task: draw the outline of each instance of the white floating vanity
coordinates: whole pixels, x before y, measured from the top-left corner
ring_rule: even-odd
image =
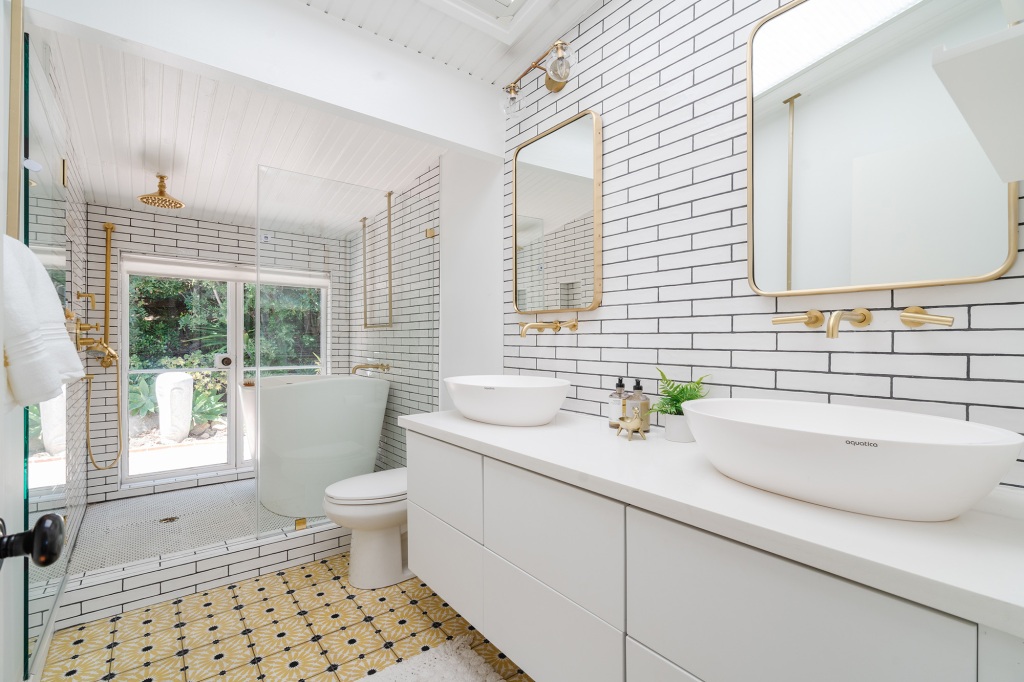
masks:
[[[1024,681],[1024,493],[999,489],[957,520],[939,523],[896,521],[829,509],[751,488],[717,473],[693,444],[668,443],[655,431],[646,442],[615,437],[606,420],[562,412],[547,426],[528,428],[490,426],[447,412],[400,418],[408,433],[409,566],[538,682],[965,682]]]

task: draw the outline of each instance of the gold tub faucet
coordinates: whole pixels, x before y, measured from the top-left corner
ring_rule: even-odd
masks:
[[[519,322],[521,337],[525,338],[530,330],[533,329],[541,333],[545,330],[550,329],[556,334],[564,328],[574,332],[578,330],[578,320],[575,319],[563,322],[557,320],[549,322],[533,322],[529,323]]]
[[[373,364],[357,364],[352,366],[351,373],[355,375],[358,370],[378,370],[382,372],[390,372],[391,367],[389,364],[379,363]]]

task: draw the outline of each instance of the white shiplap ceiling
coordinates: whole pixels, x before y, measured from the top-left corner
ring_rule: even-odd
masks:
[[[353,120],[328,106],[268,87],[213,73],[172,66],[147,53],[36,28],[30,30],[34,44],[52,74],[83,171],[86,201],[101,205],[140,209],[136,196],[156,190],[156,172],[168,175],[168,193],[186,203],[184,210],[161,212],[189,218],[253,226],[257,224],[257,168],[264,166],[350,184],[380,192],[407,188],[446,151],[445,146],[362,120]],[[315,12],[370,33],[443,69],[450,69],[499,86],[516,76],[553,41],[585,16],[600,0],[278,0],[301,12]],[[338,202],[303,202],[285,217],[284,204],[277,201],[263,207],[282,206],[273,222],[305,226],[306,231],[336,231]]]
[[[369,32],[396,45],[449,68],[489,83],[503,86],[517,76],[552,43],[601,4],[599,0],[444,0],[279,0],[303,6],[309,11],[320,11],[329,18]]]
[[[267,89],[257,89],[183,70],[134,54],[60,34],[35,29],[30,38],[48,45],[34,52],[49,58],[67,120],[83,169],[86,201],[95,204],[128,208],[144,208],[135,197],[156,190],[156,172],[168,174],[168,193],[186,203],[184,210],[159,212],[182,217],[253,226],[257,217],[257,167],[265,165],[384,191],[408,187],[446,151],[442,146],[359,121],[355,121]],[[291,221],[328,229],[337,222],[329,203],[297,202]]]

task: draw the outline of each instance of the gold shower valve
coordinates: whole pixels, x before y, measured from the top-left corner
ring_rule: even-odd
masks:
[[[89,306],[91,310],[96,308],[96,293],[82,292],[81,291],[76,293],[76,298],[80,300],[80,299],[87,298],[89,299]]]

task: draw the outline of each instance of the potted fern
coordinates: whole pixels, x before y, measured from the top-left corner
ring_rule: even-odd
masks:
[[[676,442],[693,442],[694,438],[689,427],[683,408],[685,402],[702,398],[707,394],[708,388],[701,383],[708,375],[703,376],[693,381],[686,383],[680,383],[669,379],[662,370],[658,369],[661,378],[660,385],[661,399],[651,407],[650,412],[664,415],[665,435],[666,440]]]

